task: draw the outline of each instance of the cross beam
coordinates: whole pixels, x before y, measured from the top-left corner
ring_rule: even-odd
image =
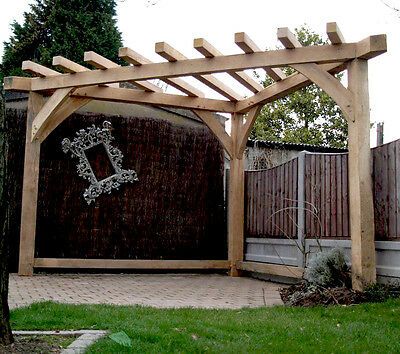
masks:
[[[386,35],[375,35],[357,43],[317,46],[297,48],[289,51],[285,49],[247,54],[239,54],[207,58],[179,60],[175,62],[157,63],[151,63],[135,67],[119,67],[102,70],[94,70],[87,72],[80,72],[73,74],[66,74],[32,79],[31,86],[32,91],[52,90],[62,88],[87,86],[119,82],[170,78],[184,76],[192,76],[259,68],[267,66],[272,68],[305,63],[315,63],[319,64],[344,62],[355,59],[369,59],[386,51]],[[12,79],[7,79],[5,83],[5,89],[12,89]]]

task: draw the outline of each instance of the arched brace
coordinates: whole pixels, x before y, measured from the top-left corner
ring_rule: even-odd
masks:
[[[68,98],[70,94],[74,89],[72,88],[65,88],[56,90],[50,98],[46,102],[42,108],[39,112],[35,117],[32,123],[32,132],[31,141],[33,141],[39,137],[45,129],[48,123],[52,118],[52,117]]]
[[[242,157],[246,148],[246,144],[251,131],[253,127],[257,117],[262,109],[263,105],[259,105],[251,108],[247,114],[245,123],[241,126],[239,131],[237,145],[237,155],[239,158]]]
[[[52,131],[73,113],[90,102],[93,99],[85,98],[81,98],[69,97],[50,118],[38,138],[39,142],[43,142]]]
[[[220,141],[230,158],[234,158],[233,140],[228,134],[212,112],[208,111],[196,110],[192,111],[205,123],[218,139]]]
[[[301,64],[291,65],[294,69],[302,74],[328,94],[338,105],[341,109],[347,120],[352,119],[353,113],[352,115],[353,93],[343,86],[339,80],[329,73],[321,68],[316,64],[309,63],[311,64]]]

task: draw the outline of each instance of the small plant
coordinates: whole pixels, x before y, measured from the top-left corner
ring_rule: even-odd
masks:
[[[305,272],[305,279],[311,284],[324,287],[344,287],[342,286],[350,287],[351,281],[349,273],[349,267],[346,262],[346,258],[343,251],[337,247],[328,251],[317,252],[310,260],[307,268]]]

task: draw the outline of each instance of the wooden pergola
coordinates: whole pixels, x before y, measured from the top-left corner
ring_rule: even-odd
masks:
[[[350,221],[350,229],[352,244],[352,263],[353,287],[359,289],[376,280],[374,233],[374,218],[370,164],[370,129],[368,83],[368,60],[387,51],[385,35],[375,35],[354,43],[346,43],[336,23],[327,23],[327,33],[331,44],[327,45],[303,47],[287,28],[279,28],[276,35],[286,49],[262,51],[244,32],[235,34],[235,42],[241,50],[240,54],[224,55],[203,38],[194,39],[194,48],[202,54],[204,58],[189,59],[165,42],[156,43],[154,51],[168,61],[154,63],[129,48],[120,48],[119,56],[131,65],[121,66],[93,52],[86,52],[83,60],[97,69],[91,70],[60,56],[53,57],[53,65],[65,73],[59,72],[30,61],[23,62],[22,69],[38,77],[7,77],[4,81],[5,90],[29,92],[23,185],[19,274],[32,276],[34,267],[94,268],[221,269],[229,269],[230,275],[238,276],[241,270],[260,270],[272,274],[289,275],[302,273],[299,268],[274,265],[255,265],[244,261],[244,176],[243,157],[248,137],[258,114],[264,104],[274,101],[312,83],[324,90],[340,107],[348,122]],[[220,141],[230,159],[228,206],[228,260],[206,260],[202,261],[186,260],[135,260],[38,258],[34,257],[40,152],[40,145],[58,125],[74,112],[92,100],[108,101],[183,108],[191,110],[204,122]],[[212,74],[226,73],[254,94],[248,97],[243,97]],[[211,99],[181,77],[193,77],[224,97],[226,99]],[[243,71],[247,69],[262,69],[275,81],[265,88]],[[231,113],[231,134],[227,133],[215,116],[214,112]],[[179,90],[182,94],[167,94],[149,80],[158,79]],[[348,71],[348,87],[344,86],[334,75],[344,70]],[[136,89],[120,88],[112,84],[121,82],[134,83]],[[280,68],[289,66],[296,70],[295,74],[286,77]]]

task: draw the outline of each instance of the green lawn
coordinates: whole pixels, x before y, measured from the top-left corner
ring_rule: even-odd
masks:
[[[157,309],[142,307],[95,305],[66,305],[47,302],[35,304],[28,307],[13,310],[11,314],[13,330],[108,329],[111,333],[125,331],[132,340],[132,348],[123,347],[108,338],[103,339],[90,348],[89,353],[135,352],[140,353],[168,353],[172,352],[189,353],[209,352],[214,353],[275,353],[279,352],[302,353],[400,353],[400,300],[391,300],[384,303],[368,304],[347,307],[288,308],[283,307],[231,310]]]

